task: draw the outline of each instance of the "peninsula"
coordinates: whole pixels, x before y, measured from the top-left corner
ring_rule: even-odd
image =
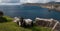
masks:
[[[52,3],[54,2],[48,2],[50,3],[27,3],[22,5],[31,6],[38,6],[43,8],[54,9],[58,11],[60,11],[60,1],[59,3],[57,2]]]

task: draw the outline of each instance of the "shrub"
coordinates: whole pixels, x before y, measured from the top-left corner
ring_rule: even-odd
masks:
[[[7,21],[8,22],[12,21],[14,19],[8,16],[3,16],[3,19],[4,17]]]
[[[0,23],[5,22],[7,22],[6,18],[2,17],[0,17]]]
[[[1,10],[0,13],[0,17],[4,15],[4,14]]]

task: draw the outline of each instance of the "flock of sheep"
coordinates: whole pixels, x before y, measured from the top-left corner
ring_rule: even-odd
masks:
[[[30,19],[25,19],[21,17],[20,18],[16,17],[15,17],[13,21],[14,22],[18,24],[19,26],[26,27],[33,27],[31,26],[36,25],[46,27],[51,27],[53,31],[56,27],[60,27],[60,26],[56,26],[59,24],[60,24],[60,22],[56,20],[52,19],[48,19],[40,18],[36,18],[35,21],[34,21]]]
[[[15,17],[13,22],[15,22],[20,26],[24,27],[33,26],[33,21],[30,19],[25,19],[21,17],[20,18],[16,17]]]
[[[52,23],[53,19],[48,19],[36,18],[35,21],[34,21],[30,19],[25,19],[21,17],[20,18],[16,17],[15,17],[13,22],[15,22],[20,26],[28,27],[29,26],[33,26],[34,24],[42,26],[50,26]]]

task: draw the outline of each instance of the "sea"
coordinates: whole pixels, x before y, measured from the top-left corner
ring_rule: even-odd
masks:
[[[0,11],[3,11],[4,13],[4,15],[12,17],[22,17],[28,19],[33,19],[33,20],[38,17],[41,18],[48,18],[48,19],[52,18],[56,20],[60,20],[60,12],[59,11],[51,10],[47,9],[49,8],[43,8],[39,6],[32,6],[20,5],[1,5],[0,7]]]

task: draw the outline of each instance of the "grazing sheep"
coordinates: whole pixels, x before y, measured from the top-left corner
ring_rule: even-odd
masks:
[[[36,25],[38,25],[46,27],[47,25],[47,27],[51,26],[53,19],[47,19],[41,18],[37,18],[35,19]]]
[[[24,19],[25,25],[26,26],[33,26],[33,21],[30,19]]]
[[[23,25],[24,27],[24,18],[20,17],[19,19],[21,19],[19,21],[22,27]]]
[[[14,18],[13,22],[17,23],[20,27],[21,24],[20,19],[18,17],[14,17]]]
[[[15,22],[20,26],[25,27],[29,26],[33,26],[33,21],[30,19],[25,19],[21,17],[20,18],[16,17],[15,17],[13,22]]]
[[[16,22],[20,20],[18,17],[14,17],[13,23],[14,22]]]

